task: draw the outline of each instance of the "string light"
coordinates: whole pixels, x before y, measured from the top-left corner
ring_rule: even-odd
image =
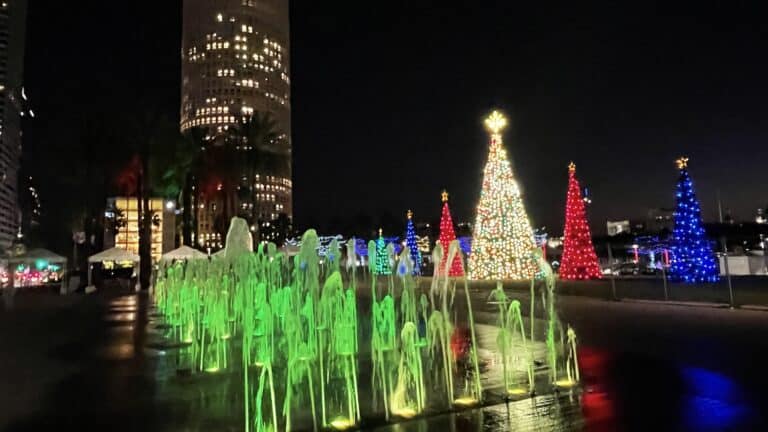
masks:
[[[383,231],[380,227],[379,232],[379,236],[376,242],[376,260],[375,264],[376,274],[383,275],[387,275],[391,274],[391,270],[389,253],[387,250],[387,243],[383,236]]]
[[[443,252],[443,256],[440,265],[440,270],[445,269],[448,256],[449,247],[450,243],[456,239],[454,227],[448,204],[448,195],[447,191],[442,191],[441,198],[443,203],[440,226],[439,244],[440,242]],[[457,252],[448,271],[448,276],[455,277],[464,275],[460,252]]]
[[[411,259],[414,263],[413,272],[414,275],[420,275],[421,271],[422,257],[419,248],[412,218],[413,214],[411,210],[408,210],[407,215],[406,240],[406,246],[409,251]]]
[[[564,246],[559,275],[563,279],[575,280],[596,279],[601,278],[601,273],[586,217],[585,204],[578,181],[575,175],[576,169],[575,165],[572,161],[569,165],[569,180],[567,194],[564,236],[563,244]]]
[[[719,279],[718,267],[710,244],[703,227],[700,205],[696,197],[692,181],[687,169],[689,159],[684,156],[675,161],[680,173],[676,189],[676,206],[674,214],[674,227],[672,237],[670,275],[672,279],[688,283],[715,282]]]
[[[502,141],[501,132],[507,124],[506,118],[499,111],[495,111],[486,119],[485,124],[490,133],[490,150],[488,160],[484,170],[484,176],[472,241],[472,252],[469,258],[469,278],[477,280],[529,279],[535,276],[537,269],[532,257],[532,251],[535,247],[533,232],[522,200],[519,188],[511,169]]]

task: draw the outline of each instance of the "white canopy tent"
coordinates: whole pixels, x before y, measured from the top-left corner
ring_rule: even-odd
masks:
[[[301,248],[297,245],[289,245],[287,244],[280,248],[280,251],[284,253],[287,257],[292,257],[299,254]]]
[[[88,285],[91,286],[92,282],[92,268],[91,264],[95,263],[112,262],[132,262],[134,270],[137,275],[139,270],[138,265],[140,261],[140,257],[138,255],[121,248],[115,247],[103,251],[89,257],[88,260],[89,264],[88,277]]]
[[[24,254],[10,257],[7,261],[14,263],[34,263],[40,259],[49,263],[58,264],[66,264],[67,258],[54,253],[46,249],[40,248],[36,248],[25,252]]]
[[[168,262],[176,260],[185,260],[206,259],[208,258],[207,254],[188,246],[182,246],[178,248],[168,252],[162,255],[161,260]]]

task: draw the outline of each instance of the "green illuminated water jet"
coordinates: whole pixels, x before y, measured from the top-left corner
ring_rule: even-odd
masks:
[[[482,403],[484,398],[474,314],[467,279],[447,277],[447,269],[436,267],[427,293],[420,290],[419,280],[412,275],[412,262],[406,250],[396,258],[392,243],[378,249],[391,270],[386,274],[376,274],[377,250],[375,242],[369,243],[368,270],[359,271],[354,238],[343,246],[333,240],[322,258],[318,255],[319,239],[313,229],[304,233],[299,253],[289,258],[273,244],[261,243],[253,253],[244,236],[235,229],[228,241],[241,244],[212,259],[181,262],[160,266],[155,277],[154,301],[164,320],[162,328],[170,346],[176,346],[175,367],[195,373],[218,372],[204,379],[205,373],[192,378],[226,381],[235,376],[243,399],[220,397],[221,410],[238,401],[245,431],[265,431],[356,427],[367,417],[410,417],[456,405]],[[546,326],[539,324],[540,334],[534,331],[534,306],[531,310],[530,330],[526,328],[519,301],[508,297],[500,283],[490,296],[496,303],[498,334],[491,348],[500,352],[504,392],[533,394],[536,377],[533,370],[533,344],[546,344],[546,362],[549,367],[549,382],[561,387],[579,382],[576,334],[569,326],[564,332],[555,311],[555,280],[546,262],[539,256],[545,288],[540,291]],[[467,355],[457,360],[451,346],[459,321],[468,327]],[[447,249],[448,259],[442,260],[443,249],[437,244],[432,261],[451,263],[460,250],[456,241]],[[358,289],[370,290],[370,309],[358,303]],[[457,283],[463,283],[465,298],[454,305]],[[370,348],[370,355],[360,360],[359,355]]]

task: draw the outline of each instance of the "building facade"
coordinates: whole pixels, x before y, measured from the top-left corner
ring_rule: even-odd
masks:
[[[135,197],[115,197],[107,199],[106,214],[107,224],[105,224],[104,249],[118,247],[139,255],[139,203]],[[174,249],[175,241],[175,208],[172,203],[168,204],[161,198],[150,198],[149,207],[152,214],[151,241],[151,255],[154,262],[158,262],[163,253]]]
[[[621,234],[627,234],[631,233],[631,225],[629,220],[611,221],[610,220],[606,222],[607,234],[609,236],[615,236]]]
[[[646,221],[646,231],[657,233],[665,230],[671,232],[674,227],[674,209],[664,208],[653,208],[648,210]]]
[[[25,97],[23,89],[23,72],[27,0],[5,0],[0,3],[0,247],[4,248],[9,246],[17,234],[19,225],[18,194],[18,175],[21,151],[21,117],[23,113],[23,101]]]
[[[282,213],[292,218],[291,128],[289,49],[289,0],[183,0],[181,109],[180,126],[182,132],[194,127],[204,128],[209,146],[228,145],[232,151],[253,150],[247,142],[231,143],[233,131],[237,130],[254,115],[269,115],[275,123],[276,138],[255,153],[252,169],[242,173],[243,184],[253,190],[255,198],[249,202],[238,202],[238,210],[254,215],[262,222],[274,220]],[[213,220],[226,204],[216,200],[210,192],[204,196],[206,188],[200,186],[196,194],[195,217],[198,234],[197,242],[202,245],[206,238],[220,242],[212,230]]]

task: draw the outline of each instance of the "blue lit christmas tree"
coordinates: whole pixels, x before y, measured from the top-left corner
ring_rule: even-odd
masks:
[[[702,222],[701,209],[693,188],[693,184],[687,169],[688,158],[682,157],[676,161],[680,173],[676,193],[676,205],[674,215],[674,227],[672,239],[672,255],[670,267],[670,275],[673,279],[688,283],[715,282],[719,279],[719,269],[710,244],[706,236]]]
[[[382,229],[379,229],[379,236],[376,242],[376,262],[375,264],[376,274],[383,275],[387,275],[391,274],[390,262],[389,259],[390,259],[389,254],[387,250],[387,244],[384,238],[382,233]]]
[[[414,225],[412,219],[413,213],[408,209],[407,216],[406,239],[406,246],[410,252],[410,257],[414,264],[413,273],[415,275],[420,275],[422,259],[418,246]]]

